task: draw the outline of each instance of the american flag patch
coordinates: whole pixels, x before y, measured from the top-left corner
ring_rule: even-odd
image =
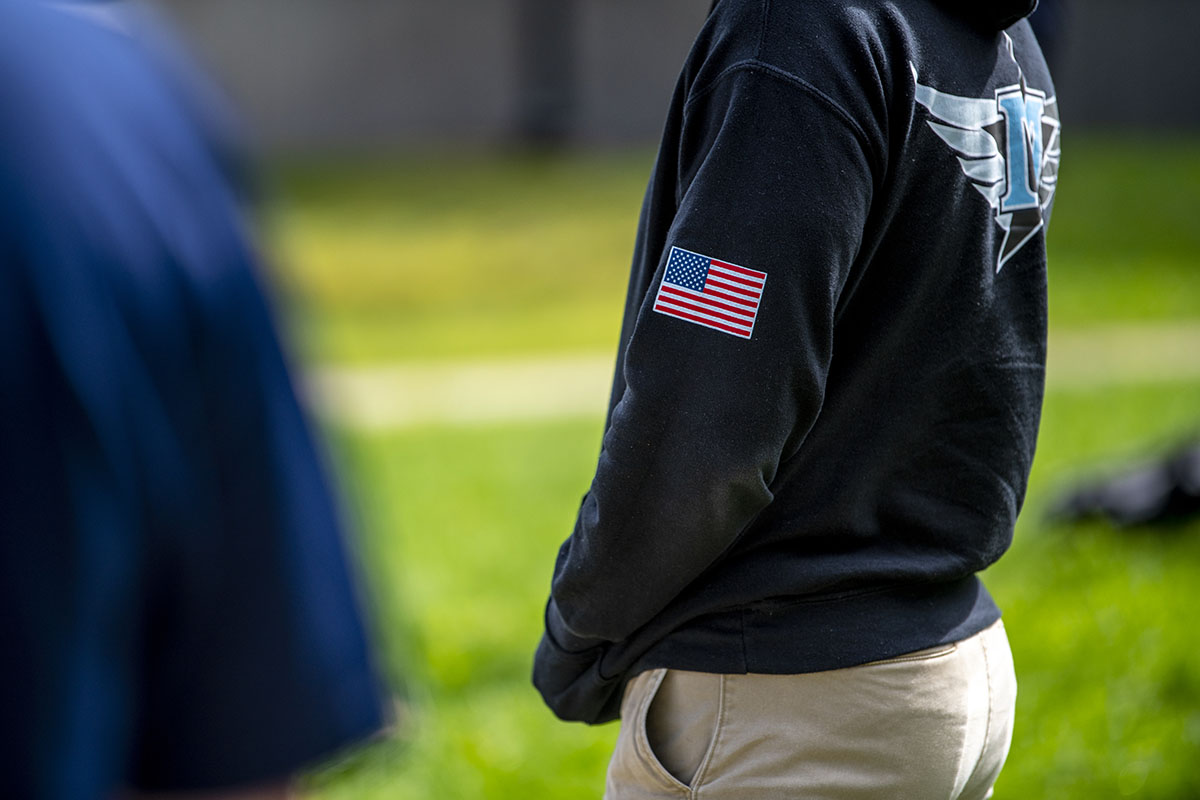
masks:
[[[654,303],[654,311],[744,338],[749,339],[753,330],[767,274],[718,260],[674,246],[669,255],[664,277]]]

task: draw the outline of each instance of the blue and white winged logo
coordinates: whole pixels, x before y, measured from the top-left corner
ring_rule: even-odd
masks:
[[[927,124],[956,154],[965,175],[995,211],[997,225],[1005,232],[995,268],[998,273],[1008,260],[1045,225],[1056,186],[1060,155],[1060,124],[1056,99],[1027,86],[1022,72],[1017,84],[995,90],[994,98],[969,98],[948,94],[920,83],[915,65],[910,64],[916,88],[916,100],[933,117]]]

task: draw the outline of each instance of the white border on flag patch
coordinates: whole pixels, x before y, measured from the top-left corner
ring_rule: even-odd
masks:
[[[710,261],[710,273],[713,267],[712,262],[716,261],[761,276],[762,283],[758,288],[758,296],[754,303],[753,312],[748,331],[744,333],[733,328],[736,323],[727,322],[714,314],[688,309],[677,312],[658,308],[666,280],[667,266],[664,266],[664,272],[652,306],[654,312],[740,338],[751,339],[756,325],[768,273],[753,269],[709,256],[677,246],[672,246],[665,264],[669,265],[675,250]],[[679,306],[678,302],[669,297],[662,301],[673,306]],[[696,291],[672,283],[672,286],[696,294]]]

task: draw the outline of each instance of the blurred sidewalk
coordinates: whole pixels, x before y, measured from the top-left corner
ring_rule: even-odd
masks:
[[[359,429],[384,430],[434,423],[462,424],[604,415],[615,361],[611,354],[584,353],[571,355],[485,361],[453,361],[441,363],[407,363],[346,367],[330,366],[318,368],[309,374],[309,395],[319,416],[336,424]]]
[[[383,431],[432,424],[464,424],[604,416],[610,390],[614,360],[612,353],[586,353],[498,360],[317,367],[308,374],[308,395],[319,416],[336,425],[371,431]],[[1127,325],[1050,332],[1048,389],[1087,389],[1122,384],[1200,380],[1200,321],[1173,324]]]

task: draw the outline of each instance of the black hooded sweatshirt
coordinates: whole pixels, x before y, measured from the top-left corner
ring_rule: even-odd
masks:
[[[1045,231],[1059,164],[1059,121],[1053,86],[1025,16],[1035,0],[719,0],[699,34],[676,88],[639,226],[608,421],[595,477],[556,565],[533,681],[558,716],[592,723],[615,719],[624,683],[641,669],[661,667],[722,673],[793,674],[851,666],[965,638],[993,624],[1000,613],[976,575],[1009,547],[1034,452],[1043,393],[1046,340]]]

